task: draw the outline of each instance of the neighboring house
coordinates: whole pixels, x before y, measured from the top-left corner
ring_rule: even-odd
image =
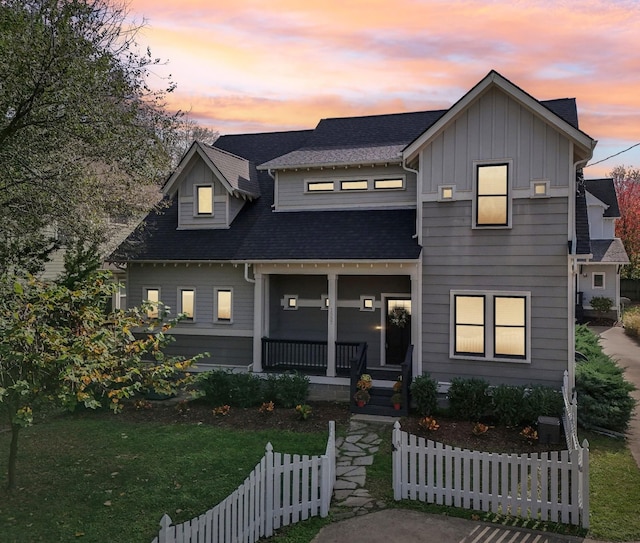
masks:
[[[578,201],[578,212],[587,219],[587,223],[578,234],[582,242],[589,245],[590,258],[580,265],[577,281],[577,311],[583,313],[577,317],[581,320],[599,316],[591,307],[590,302],[593,297],[606,297],[612,301],[612,309],[608,317],[620,318],[620,272],[621,266],[628,264],[629,260],[621,240],[615,237],[615,220],[621,218],[613,179],[596,179],[584,181],[584,191],[581,191]]]
[[[194,143],[164,188],[170,204],[164,212],[147,216],[145,229],[132,235],[111,258],[127,265],[128,304],[138,304],[144,299],[166,303],[173,312],[189,316],[174,329],[173,351],[186,355],[207,351],[212,356],[199,366],[221,365],[250,368],[257,373],[289,366],[310,373],[313,384],[348,385],[349,363],[360,344],[367,342],[369,368],[388,368],[395,377],[411,343],[413,375],[427,373],[445,385],[456,377],[480,377],[496,383],[561,385],[565,369],[573,380],[575,288],[579,267],[591,254],[579,247],[576,231],[576,174],[591,157],[596,142],[579,129],[575,99],[539,101],[493,70],[448,110],[321,120],[314,130],[221,136],[213,146]]]

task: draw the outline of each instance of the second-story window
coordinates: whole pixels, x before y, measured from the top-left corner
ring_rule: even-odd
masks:
[[[196,215],[213,215],[213,187],[210,185],[204,185],[202,186],[196,186]]]
[[[476,208],[475,227],[497,227],[509,225],[508,164],[489,164],[487,165],[478,165],[476,172],[477,176],[476,183]]]
[[[195,290],[191,288],[180,288],[179,291],[179,311],[177,312],[184,314],[186,320],[194,320],[195,316]]]

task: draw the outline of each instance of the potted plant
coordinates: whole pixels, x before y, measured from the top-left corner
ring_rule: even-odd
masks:
[[[399,392],[395,392],[391,397],[391,403],[393,406],[395,410],[399,410],[401,408],[402,402],[402,394]]]
[[[368,374],[362,374],[356,385],[358,390],[355,392],[354,398],[357,403],[359,407],[363,407],[370,399],[369,389],[372,387],[372,377]]]
[[[359,408],[360,407],[364,407],[368,402],[370,399],[370,395],[368,391],[364,389],[360,389],[355,393],[354,398]]]

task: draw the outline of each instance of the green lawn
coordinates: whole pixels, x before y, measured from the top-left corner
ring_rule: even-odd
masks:
[[[234,431],[207,426],[180,424],[169,425],[128,423],[117,418],[70,417],[52,420],[24,430],[20,444],[18,475],[19,487],[11,496],[0,490],[0,542],[9,543],[79,541],[101,543],[107,542],[150,543],[157,532],[157,522],[166,511],[176,523],[196,516],[217,504],[240,484],[263,455],[265,444],[270,440],[277,451],[305,454],[323,454],[326,442],[326,433],[256,432]],[[591,537],[611,541],[640,541],[640,472],[624,442],[590,434],[580,436],[589,440],[591,453]],[[471,518],[474,513],[461,509],[423,504],[416,501],[394,502],[391,484],[391,432],[389,428],[372,467],[367,468],[367,485],[372,494],[386,501],[390,507],[404,507],[429,512]],[[314,518],[281,531],[272,541],[279,543],[308,543],[329,519]],[[0,465],[5,466],[9,434],[0,432]],[[528,523],[527,527],[563,531],[565,527]]]
[[[158,521],[166,511],[176,523],[198,515],[217,504],[239,485],[262,457],[266,443],[271,441],[276,451],[306,454],[323,454],[328,435],[271,431],[257,432],[231,431],[208,426],[180,425],[132,424],[113,418],[82,417],[57,419],[24,430],[21,436],[18,469],[18,488],[11,496],[0,490],[0,541],[7,543],[79,541],[85,543],[150,542],[157,532]],[[0,433],[0,464],[5,472],[9,433]]]

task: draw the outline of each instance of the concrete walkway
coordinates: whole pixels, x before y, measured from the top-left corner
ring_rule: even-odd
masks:
[[[373,457],[381,441],[378,433],[386,418],[369,418],[364,417],[352,418],[346,437],[338,441],[337,474],[332,513],[336,520],[345,519],[322,528],[311,543],[384,543],[398,541],[405,543],[421,543],[425,541],[433,541],[439,543],[490,543],[500,542],[517,543],[597,543],[593,540],[511,527],[401,509],[385,509],[386,504],[373,499],[366,489],[366,467],[373,463]],[[600,336],[603,350],[624,368],[626,378],[638,387],[633,396],[640,401],[640,345],[624,334],[623,328],[594,328]],[[640,413],[632,420],[629,436],[629,447],[640,468]],[[388,418],[385,424],[392,424],[396,420]]]

